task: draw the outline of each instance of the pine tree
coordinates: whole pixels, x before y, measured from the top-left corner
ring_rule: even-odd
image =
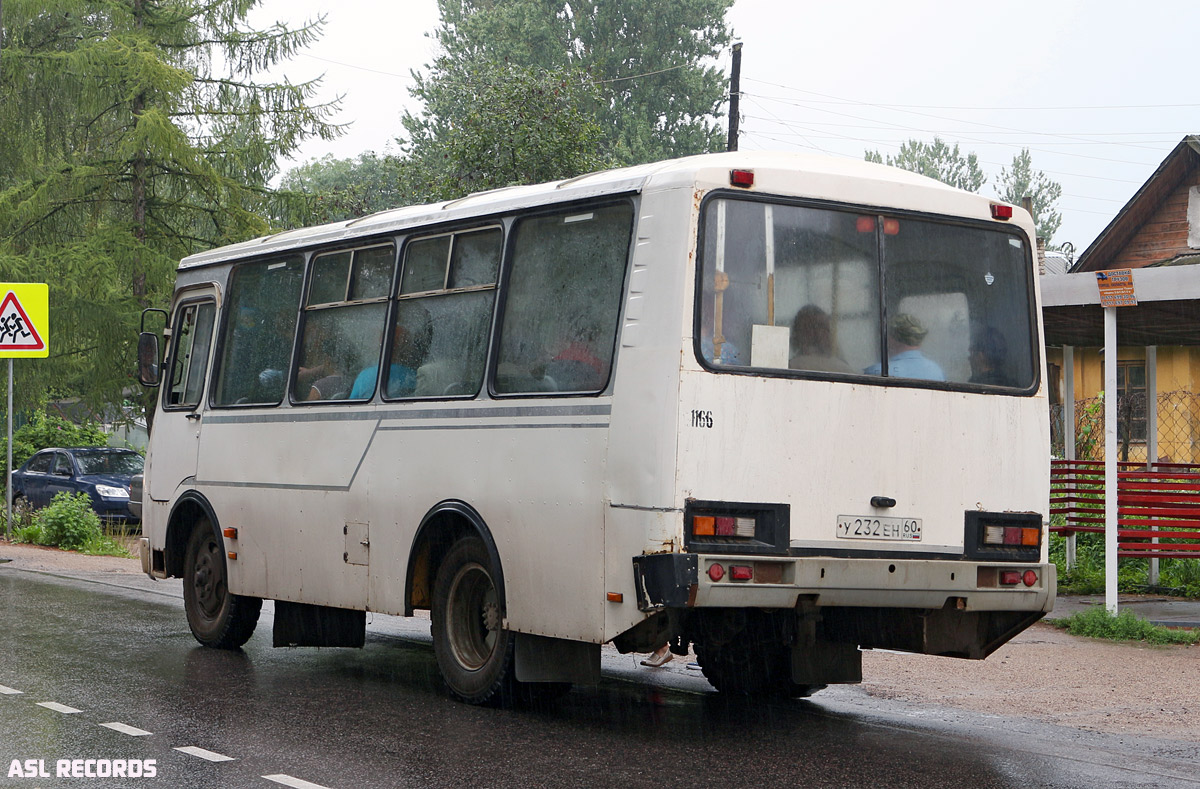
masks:
[[[1044,239],[1049,247],[1062,222],[1061,214],[1056,210],[1056,204],[1062,193],[1062,185],[1049,179],[1042,170],[1033,170],[1029,148],[1023,148],[1020,154],[1013,157],[1012,169],[1002,168],[997,185],[997,193],[1002,200],[1019,205],[1025,196],[1033,197],[1033,214],[1038,236]]]
[[[277,197],[267,186],[277,161],[310,135],[332,138],[340,130],[328,121],[334,105],[311,103],[317,84],[260,81],[257,75],[317,40],[320,20],[292,30],[278,24],[261,31],[247,27],[246,17],[258,0],[9,0],[4,7],[0,76],[0,150],[0,278],[51,283],[51,360],[25,364],[21,380],[25,403],[44,395],[82,397],[92,409],[113,408],[131,391],[137,316],[142,307],[167,305],[176,262],[186,254],[266,232],[264,216],[278,212]]]

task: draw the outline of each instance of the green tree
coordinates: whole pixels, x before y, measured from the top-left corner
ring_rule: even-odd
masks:
[[[1024,147],[1019,155],[1014,155],[1011,168],[1002,168],[996,187],[997,195],[1005,201],[1019,205],[1025,196],[1032,197],[1034,219],[1038,236],[1044,239],[1048,247],[1062,222],[1061,214],[1057,210],[1056,205],[1062,193],[1062,185],[1049,179],[1043,171],[1033,169],[1029,149]]]
[[[936,136],[932,143],[911,139],[903,143],[897,156],[887,155],[886,159],[877,151],[866,151],[865,160],[888,165],[915,172],[967,191],[978,192],[987,180],[974,153],[962,154],[956,142],[952,147]]]
[[[695,0],[666,4],[640,0],[587,0],[575,3],[551,0],[438,0],[442,23],[433,35],[441,49],[425,75],[417,74],[413,95],[425,102],[425,112],[404,117],[408,138],[401,142],[421,159],[421,147],[462,121],[468,113],[484,109],[461,101],[471,93],[467,85],[487,78],[486,67],[505,64],[528,76],[546,74],[551,82],[592,83],[577,111],[602,129],[600,158],[619,164],[631,164],[723,149],[725,138],[719,119],[728,91],[728,80],[714,62],[731,40],[723,17],[733,0]]]
[[[428,92],[426,106],[420,118],[408,114],[403,120],[410,136],[405,146],[406,157],[400,162],[401,190],[411,202],[449,199],[470,192],[522,183],[534,183],[572,176],[609,166],[613,163],[601,152],[604,130],[584,109],[599,100],[601,94],[594,82],[578,69],[563,68],[552,71],[506,63],[494,63],[481,58],[461,65],[455,76]]]
[[[347,219],[366,215],[402,205],[405,201],[399,190],[399,162],[396,156],[367,151],[354,158],[336,159],[331,154],[295,167],[284,174],[280,188],[305,196],[306,200],[294,206],[298,213],[286,219],[286,225],[303,226]]]
[[[168,302],[175,263],[186,254],[263,233],[279,198],[266,186],[276,160],[312,134],[330,138],[339,132],[327,119],[335,107],[311,102],[317,84],[261,81],[255,75],[317,40],[319,21],[293,31],[279,24],[257,31],[245,19],[258,0],[9,0],[4,6],[0,106],[0,258],[0,278],[49,282],[51,289],[51,359],[24,363],[18,380],[25,408],[45,395],[78,395],[96,411],[121,402],[133,385],[133,345],[140,308]]]

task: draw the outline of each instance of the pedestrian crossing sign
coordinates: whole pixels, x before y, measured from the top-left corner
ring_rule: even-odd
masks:
[[[0,294],[4,294],[0,300],[0,358],[27,357],[47,357],[49,353],[48,338],[48,285],[44,283],[0,283]]]

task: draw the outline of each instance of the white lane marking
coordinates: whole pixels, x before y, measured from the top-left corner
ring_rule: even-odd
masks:
[[[100,725],[131,736],[148,736],[153,733],[119,722],[101,723]]]
[[[70,714],[79,713],[82,711],[77,709],[54,702],[40,702],[36,705],[58,712],[65,714]]]
[[[294,789],[329,789],[326,787],[300,779],[285,774],[263,775],[264,779],[290,787]]]
[[[0,695],[13,695],[22,694],[23,692],[6,686],[0,685]]]
[[[217,753],[201,748],[193,746],[175,747],[175,750],[213,762],[218,762],[233,761],[234,758]]]

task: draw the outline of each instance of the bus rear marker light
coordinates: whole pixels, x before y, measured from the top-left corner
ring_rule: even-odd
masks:
[[[731,580],[753,580],[753,568],[748,565],[731,565],[729,569]]]
[[[237,528],[232,527],[228,527],[223,529],[223,534],[225,538],[236,540],[238,537],[238,532]]]
[[[235,552],[230,551],[227,555],[230,560],[235,560],[238,558],[238,554]]]
[[[1012,218],[1013,214],[1013,209],[1011,205],[991,204],[991,214],[993,219],[1002,220],[1008,220]]]
[[[1021,582],[1021,575],[1020,571],[1014,570],[1002,570],[999,574],[999,581],[1000,585],[1015,586]]]
[[[1022,577],[1023,582],[1026,587],[1031,587],[1037,584],[1039,578],[1035,570],[1026,570]]]
[[[708,570],[708,575],[712,581],[716,582],[721,580],[725,574],[724,568],[721,564],[713,563]]]
[[[618,592],[608,592],[606,596],[608,602],[619,603],[623,602],[623,594]]]
[[[730,185],[745,188],[751,188],[754,184],[754,172],[751,170],[730,170]]]

